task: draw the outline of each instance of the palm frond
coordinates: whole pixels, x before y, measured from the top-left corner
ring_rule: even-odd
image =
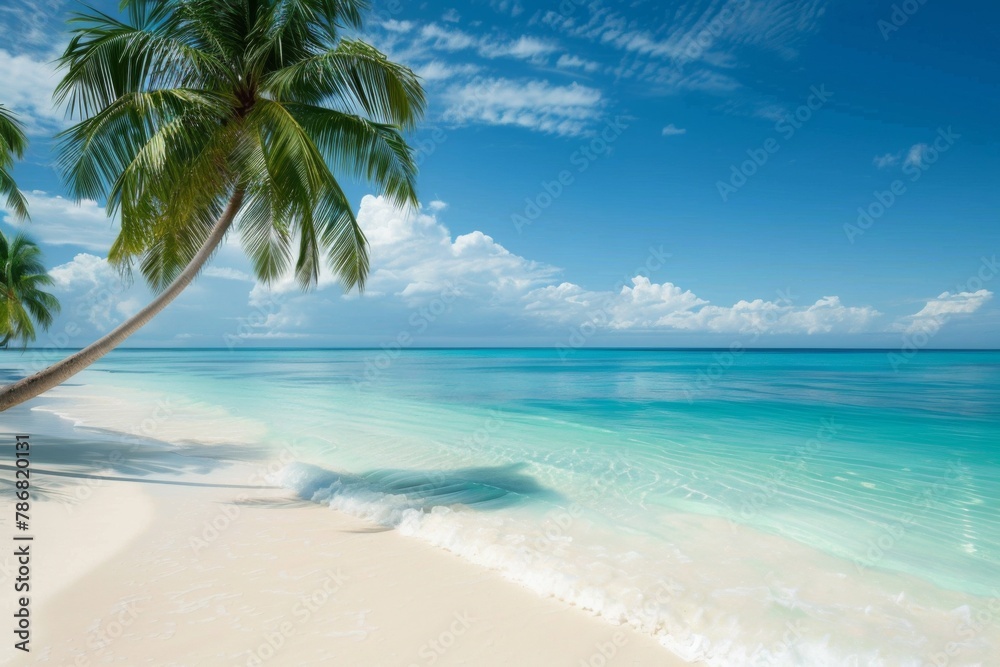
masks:
[[[389,61],[387,57],[372,46],[357,40],[342,40],[335,48],[273,72],[262,81],[262,89],[277,100],[319,105],[331,97],[345,110],[356,113],[363,113],[377,122],[389,123],[404,129],[412,129],[425,111],[426,100],[418,78],[409,68]]]

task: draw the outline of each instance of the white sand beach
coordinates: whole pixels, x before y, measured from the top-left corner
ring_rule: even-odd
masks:
[[[261,474],[260,466],[235,464],[206,475],[155,475],[169,484],[37,476],[40,485],[58,481],[61,498],[37,503],[34,580],[32,652],[27,660],[5,645],[6,659],[17,664],[74,665],[392,665],[664,665],[681,664],[653,639],[625,627],[617,627],[557,600],[544,599],[452,555],[271,488],[228,488],[214,484],[244,485]]]

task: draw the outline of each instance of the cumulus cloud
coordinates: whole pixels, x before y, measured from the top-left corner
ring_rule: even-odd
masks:
[[[25,194],[32,220],[25,222],[15,222],[10,211],[4,208],[6,222],[24,231],[37,241],[50,245],[61,245],[76,246],[89,250],[107,252],[118,233],[118,224],[107,217],[105,209],[94,201],[85,199],[77,203],[57,195],[53,196],[43,191],[35,190]]]
[[[837,297],[825,297],[808,306],[796,306],[787,300],[770,301],[759,299],[751,301],[742,300],[731,306],[715,306],[691,292],[669,282],[657,284],[642,275],[632,278],[630,286],[623,286],[619,292],[590,292],[570,283],[539,289],[526,296],[527,311],[537,316],[575,323],[588,322],[616,331],[635,330],[667,330],[699,332],[750,334],[774,334],[785,333],[810,334],[840,332],[846,333],[866,330],[881,313],[871,307],[845,307]]]
[[[678,127],[672,123],[663,128],[662,132],[662,136],[673,136],[682,135],[687,133],[687,129]]]
[[[62,128],[66,124],[63,112],[55,108],[52,101],[52,93],[58,81],[58,77],[52,61],[56,54],[46,57],[23,54],[14,54],[0,47],[0,87],[4,105],[16,112],[29,134],[34,135],[50,133],[54,130]]]
[[[919,332],[932,334],[937,332],[945,324],[956,315],[967,315],[977,311],[993,297],[993,293],[985,288],[974,292],[967,291],[952,293],[947,291],[928,301],[922,309],[913,315],[902,318],[896,324],[895,328],[910,333],[915,333]]]
[[[52,289],[61,302],[64,315],[77,322],[87,322],[99,332],[107,332],[138,311],[148,300],[148,290],[138,285],[130,285],[104,258],[87,253],[80,253],[69,262],[51,269],[49,273],[54,282]]]
[[[372,265],[364,301],[384,310],[417,308],[446,296],[449,306],[468,315],[475,312],[519,322],[530,330],[589,324],[604,332],[653,331],[704,332],[720,334],[821,334],[871,331],[881,314],[870,306],[845,306],[837,296],[822,297],[813,303],[793,304],[789,298],[741,300],[731,306],[717,305],[683,287],[670,282],[653,282],[645,270],[612,290],[591,290],[571,282],[558,280],[560,269],[513,254],[491,237],[479,231],[454,236],[438,217],[445,209],[441,202],[433,202],[420,210],[401,211],[380,197],[364,197],[358,217],[371,246]],[[257,284],[251,298],[258,306],[283,295],[282,314],[296,313],[297,322],[308,321],[311,311],[303,296],[290,296],[296,287],[290,277],[269,288]],[[319,284],[322,290],[336,282],[333,277],[323,273]]]
[[[497,78],[480,80],[450,88],[445,95],[448,106],[445,115],[446,120],[461,124],[476,123],[517,126],[541,132],[570,136],[583,135],[592,121],[599,116],[603,101],[601,91],[575,83],[565,86],[558,86],[542,80],[519,81]]]

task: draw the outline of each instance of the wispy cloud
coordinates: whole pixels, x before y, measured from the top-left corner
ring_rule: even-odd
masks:
[[[400,33],[408,33],[414,28],[415,24],[411,21],[405,21],[393,19],[389,19],[381,24],[383,28],[391,32]]]
[[[481,68],[471,63],[455,64],[449,64],[440,60],[433,60],[416,67],[415,73],[423,79],[427,81],[440,81],[450,79],[457,76],[470,75],[477,73]]]
[[[675,124],[671,123],[662,129],[662,136],[673,136],[682,135],[687,133],[687,128],[678,128]]]
[[[887,169],[899,163],[901,156],[899,153],[887,153],[882,155],[876,156],[873,160],[873,164],[880,169]]]
[[[599,90],[574,83],[567,86],[558,86],[542,80],[515,81],[502,78],[487,78],[452,87],[445,95],[448,105],[444,119],[460,124],[475,123],[518,126],[537,131],[568,136],[585,135],[589,126],[600,114],[603,98]]]
[[[423,26],[420,30],[420,37],[434,49],[449,51],[458,51],[471,48],[479,44],[479,40],[472,35],[456,28],[444,28],[434,23],[430,23]]]
[[[599,1],[573,5],[573,11],[547,11],[539,14],[537,22],[571,37],[590,41],[598,49],[612,49],[620,52],[614,73],[616,77],[640,80],[668,92],[695,90],[711,93],[728,93],[741,88],[739,65],[745,60],[744,52],[749,49],[769,51],[787,59],[795,58],[803,39],[817,29],[825,12],[825,0],[759,0],[752,2],[737,0],[700,0],[679,6],[659,28],[649,28],[636,18]]]
[[[600,63],[573,55],[567,54],[562,54],[556,62],[557,67],[563,69],[579,69],[591,74],[601,69]]]
[[[248,273],[229,267],[221,267],[209,266],[202,271],[202,275],[209,277],[238,281],[255,282],[255,278]]]
[[[540,60],[558,49],[558,45],[550,41],[528,36],[522,36],[514,41],[503,43],[495,43],[485,40],[479,45],[478,53],[486,58],[511,57],[528,60]]]
[[[474,50],[479,56],[489,59],[508,57],[539,62],[544,62],[548,55],[559,49],[558,44],[546,39],[525,35],[509,40],[500,39],[493,35],[475,35],[457,28],[440,26],[434,22],[421,27],[419,34],[424,46],[435,50],[453,52],[465,50]]]
[[[524,9],[519,0],[490,0],[490,5],[497,11],[501,13],[516,17],[523,13]]]
[[[64,0],[5,0],[0,5],[0,25],[4,26],[4,44],[7,49],[17,52],[37,49],[48,51],[53,45],[53,37],[61,38],[61,31],[64,26],[64,8],[68,3]]]

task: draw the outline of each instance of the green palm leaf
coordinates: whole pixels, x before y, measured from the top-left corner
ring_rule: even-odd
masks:
[[[18,219],[28,219],[27,202],[23,194],[19,191],[10,171],[15,159],[22,158],[27,147],[27,140],[22,127],[14,114],[0,104],[0,194],[6,198],[6,205]]]
[[[57,298],[42,289],[53,284],[52,278],[46,273],[40,249],[24,235],[18,234],[11,240],[0,233],[0,338],[0,347],[5,347],[11,340],[20,340],[24,346],[35,340],[37,335],[36,324],[46,329],[52,324],[54,316],[60,309]]]

